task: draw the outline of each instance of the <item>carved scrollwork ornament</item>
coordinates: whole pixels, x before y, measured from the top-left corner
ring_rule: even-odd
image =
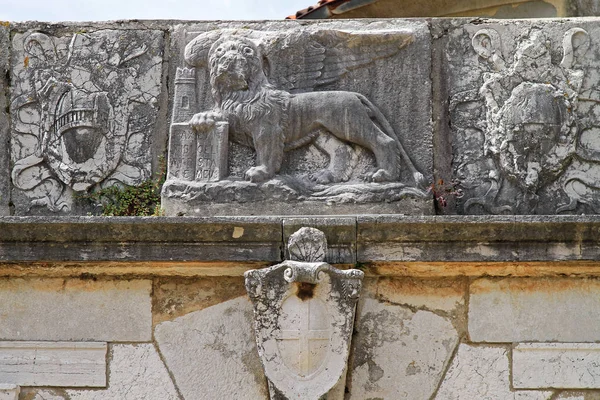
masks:
[[[291,266],[284,271],[284,278],[288,283],[300,282],[313,284],[317,284],[323,281],[325,275],[324,271],[329,268],[329,264],[323,263],[311,263],[288,261],[287,264]]]
[[[588,32],[581,28],[573,28],[564,33],[563,40],[563,57],[560,64],[564,69],[572,69],[587,52],[590,45],[590,40]]]
[[[482,29],[475,33],[472,39],[472,45],[477,54],[484,59],[485,59],[492,63],[496,72],[505,69],[505,62],[502,56],[502,42],[499,34],[496,30],[489,28]]]
[[[487,191],[478,190],[478,194],[464,202],[465,211],[475,205],[480,205],[488,212],[494,213],[510,211],[534,213],[538,206],[539,194],[561,179],[577,154],[578,127],[576,110],[582,86],[584,71],[578,68],[590,44],[589,34],[583,28],[572,28],[565,32],[562,38],[563,57],[559,64],[552,58],[552,42],[544,30],[533,28],[520,38],[515,49],[512,62],[507,65],[502,57],[502,45],[499,33],[490,27],[476,31],[471,40],[475,53],[488,62],[489,71],[482,74],[482,83],[478,91],[479,98],[485,105],[485,117],[483,145],[485,154],[488,158],[489,178]],[[515,210],[512,205],[496,205],[496,199],[507,195],[520,204]],[[556,210],[563,210],[560,204]]]
[[[33,31],[15,34],[13,39],[18,57],[24,58],[24,64],[14,67],[15,92],[10,108],[13,116],[11,150],[14,160],[11,176],[14,188],[22,192],[26,200],[17,202],[17,213],[28,213],[33,206],[43,207],[52,212],[91,211],[77,201],[76,192],[92,191],[114,185],[138,185],[151,176],[150,136],[156,117],[156,100],[161,90],[160,81],[162,33],[155,31],[122,31],[104,29],[95,31],[68,34],[60,32],[54,35]]]

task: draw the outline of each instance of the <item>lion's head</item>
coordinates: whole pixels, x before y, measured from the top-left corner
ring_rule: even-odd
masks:
[[[218,105],[227,100],[244,101],[249,100],[265,86],[269,84],[264,71],[262,56],[258,46],[251,40],[243,37],[229,36],[217,40],[211,47],[209,54],[209,64],[211,85]]]
[[[282,126],[286,123],[283,117],[288,105],[289,93],[275,89],[268,81],[267,74],[269,62],[261,50],[261,42],[248,37],[252,31],[244,30],[223,30],[221,31],[209,31],[198,36],[186,45],[185,56],[187,64],[197,67],[208,65],[210,77],[211,91],[216,104],[223,111],[234,112],[237,116],[246,121],[257,120],[267,115],[278,119],[278,123]]]

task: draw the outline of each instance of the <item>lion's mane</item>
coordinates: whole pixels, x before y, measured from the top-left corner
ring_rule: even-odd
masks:
[[[213,45],[209,56],[210,80],[213,98],[220,109],[231,115],[235,115],[238,123],[244,132],[250,133],[251,130],[243,128],[258,123],[269,123],[276,124],[281,128],[274,131],[285,134],[288,122],[288,112],[291,95],[287,92],[276,89],[268,80],[265,74],[260,52],[252,42],[238,37],[236,41],[247,46],[251,46],[255,50],[251,56],[242,52],[238,53],[243,56],[249,64],[249,68],[243,71],[247,86],[244,90],[234,90],[216,75],[220,60],[214,50],[219,45],[219,41]]]

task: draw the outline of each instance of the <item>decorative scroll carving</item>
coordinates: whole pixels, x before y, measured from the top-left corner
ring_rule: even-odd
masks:
[[[578,203],[589,202],[589,197],[581,187],[586,180],[594,187],[600,181],[590,167],[583,167],[587,172],[580,170],[583,160],[596,162],[584,154],[581,148],[581,135],[588,121],[581,118],[578,110],[584,79],[584,57],[590,45],[590,36],[584,29],[576,27],[565,31],[562,40],[562,61],[553,58],[552,42],[545,32],[534,28],[522,36],[515,49],[512,63],[508,64],[503,59],[503,46],[498,32],[491,28],[480,29],[472,37],[473,48],[489,71],[482,74],[482,83],[477,93],[463,92],[453,96],[451,107],[456,126],[465,126],[463,134],[476,136],[482,131],[483,152],[488,161],[479,161],[479,168],[489,168],[484,185],[466,197],[463,204],[464,212],[468,214],[475,205],[490,213],[534,213],[561,212],[575,209]],[[485,114],[477,121],[465,122],[475,117],[457,114],[458,106],[476,116],[474,102],[483,101]],[[540,195],[547,199],[555,197],[554,210],[549,203],[540,203]],[[579,181],[579,189],[574,189],[573,180]],[[475,164],[471,164],[471,170],[464,172],[471,175]],[[472,196],[478,190],[481,196]],[[466,155],[458,155],[457,161]],[[460,146],[467,148],[468,144],[464,143]]]
[[[15,35],[13,40],[16,62],[13,72],[13,98],[11,104],[13,123],[12,157],[13,161],[12,180],[14,187],[23,191],[31,203],[17,206],[26,212],[31,206],[41,206],[55,212],[71,210],[74,193],[115,184],[136,185],[149,178],[151,173],[150,138],[156,116],[155,106],[160,89],[161,58],[159,53],[162,37],[158,32],[115,31],[104,30],[98,32],[73,34],[69,37],[52,37],[39,31]]]
[[[334,386],[345,372],[354,318],[355,305],[360,293],[363,272],[356,269],[341,271],[323,262],[326,251],[326,242],[322,232],[312,228],[303,228],[290,237],[289,251],[298,261],[290,260],[269,268],[247,271],[245,275],[246,289],[254,305],[257,346],[269,383],[271,399],[297,399],[318,400]]]

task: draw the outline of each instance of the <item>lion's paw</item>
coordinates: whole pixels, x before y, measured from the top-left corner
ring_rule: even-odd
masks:
[[[392,181],[395,179],[394,178],[387,170],[383,169],[378,169],[372,176],[371,174],[370,180],[373,182],[387,182]]]
[[[273,176],[267,170],[264,166],[258,166],[256,167],[252,167],[245,172],[245,179],[253,183],[258,183],[263,182],[271,178]]]
[[[221,114],[213,111],[204,112],[198,113],[193,116],[189,122],[189,125],[194,129],[198,131],[207,131],[214,127],[216,122],[222,119]]]
[[[425,178],[421,173],[417,171],[413,174],[413,178],[415,182],[416,187],[423,189],[425,189],[428,187],[428,183]]]
[[[341,181],[337,179],[333,172],[327,169],[322,170],[314,173],[310,175],[310,179],[314,181],[319,184],[323,184],[323,185]]]

